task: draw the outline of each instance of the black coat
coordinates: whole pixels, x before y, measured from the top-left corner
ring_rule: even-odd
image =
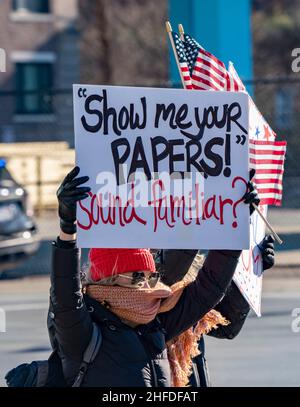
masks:
[[[49,318],[49,326],[55,333],[55,342],[58,347],[66,380],[70,384],[76,375],[84,352],[90,340],[92,331],[92,320],[96,321],[101,329],[103,340],[100,350],[94,361],[90,366],[84,380],[83,385],[87,387],[120,386],[163,387],[170,386],[170,370],[165,343],[190,328],[210,310],[216,306],[224,296],[233,276],[237,263],[241,251],[210,251],[201,270],[193,283],[186,287],[176,306],[171,310],[161,314],[151,323],[132,328],[125,324],[115,315],[99,303],[88,297],[81,295],[79,250],[71,243],[59,241],[53,244]]]
[[[216,329],[212,330],[208,335],[221,339],[232,339],[236,337],[242,328],[250,310],[249,305],[233,281],[232,281],[228,287],[222,300],[216,305],[215,310],[219,311],[230,323],[228,326],[220,326]],[[162,273],[162,279],[165,284],[171,285],[183,278],[192,264],[195,256],[198,250],[161,250],[159,255],[160,265]],[[189,384],[194,387],[206,387],[210,386],[210,379],[205,354],[205,347],[204,338],[202,337],[199,344],[200,355],[193,359],[193,369]]]

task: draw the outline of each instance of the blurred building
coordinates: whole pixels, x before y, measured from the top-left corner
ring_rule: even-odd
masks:
[[[2,0],[0,4],[0,48],[4,49],[6,54],[6,72],[0,72],[0,142],[27,141],[63,140],[73,143],[72,92],[72,84],[79,81],[79,53],[78,49],[79,35],[76,26],[78,15],[77,0]]]

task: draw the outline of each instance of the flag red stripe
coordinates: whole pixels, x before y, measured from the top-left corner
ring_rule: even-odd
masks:
[[[204,87],[199,86],[194,83],[193,84],[193,88],[197,90],[208,90]]]
[[[233,77],[234,87],[235,91],[239,91],[239,87],[235,79]]]
[[[232,63],[229,63],[229,73],[237,83],[239,88],[239,90],[245,91],[245,87],[242,81],[239,77]]]
[[[282,194],[282,190],[281,189],[273,188],[258,188],[257,191],[258,189],[258,194],[270,193],[274,193],[280,195]]]
[[[272,141],[256,140],[250,139],[250,144],[259,145],[267,145],[282,146],[286,146],[287,144],[287,142],[285,141]]]
[[[204,69],[205,71],[205,73],[212,73],[215,75],[217,75],[217,79],[220,81],[224,81],[222,82],[224,85],[225,79],[223,73],[219,73],[219,71],[212,65],[206,61],[204,61],[199,68],[199,66],[195,65],[193,69],[193,73],[196,72],[203,72]],[[212,72],[213,71],[215,72]]]
[[[281,200],[276,199],[272,198],[261,198],[260,200],[260,204],[265,205],[271,205],[280,206],[281,204]]]
[[[201,56],[201,54],[206,56],[206,57],[211,59],[212,60],[222,68],[225,70],[226,70],[225,64],[212,54],[205,50],[201,49],[200,49],[198,54],[198,58],[200,54]]]
[[[282,165],[284,164],[284,160],[280,160],[264,159],[256,159],[250,158],[250,163],[255,164],[275,164]]]
[[[213,89],[215,90],[219,90],[212,82],[203,78],[202,79],[201,77],[201,82],[207,85]],[[199,82],[200,82],[200,81],[196,81]],[[197,86],[196,84],[195,86]]]
[[[272,178],[259,178],[255,177],[254,180],[255,183],[258,184],[264,184],[271,183],[278,184],[282,185],[282,179]]]
[[[217,77],[211,71],[204,69],[206,68],[201,68],[195,67],[194,71],[193,72],[191,76],[195,79],[197,80],[199,77],[200,81],[202,80],[201,76],[198,75],[194,73],[195,70],[197,73],[201,73],[210,77],[212,77],[212,79],[222,87],[224,87],[224,82],[222,81]]]
[[[256,149],[251,148],[250,147],[249,152],[253,154],[266,155],[280,155],[284,156],[284,153],[286,152],[279,150],[261,150],[256,148]]]
[[[203,74],[201,75],[206,75],[207,77],[206,79],[204,76],[199,76],[194,74],[193,73],[191,77],[194,81],[202,83],[203,81],[207,80],[212,86],[216,87],[217,90],[223,89],[224,88],[224,84],[219,81],[218,80],[215,76],[212,75],[208,72],[203,72]]]
[[[261,174],[283,174],[284,170],[282,169],[269,169],[265,168],[267,169],[256,169],[255,176]]]
[[[225,79],[224,77],[225,75],[223,71],[219,69],[214,65],[208,61],[205,60],[205,59],[198,57],[197,58],[196,62],[202,65],[200,66],[203,66],[204,65],[212,70],[217,74]],[[196,70],[196,68],[201,68],[196,65],[195,65],[193,69],[194,70]]]
[[[190,90],[193,89],[193,84],[192,86],[191,78],[190,76],[188,66],[187,68],[185,63],[184,65],[180,65],[180,67],[183,78],[185,84],[185,88]]]
[[[229,75],[226,75],[226,90],[231,91],[231,83]]]

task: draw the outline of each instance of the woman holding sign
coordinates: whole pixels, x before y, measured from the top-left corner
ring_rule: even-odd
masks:
[[[197,354],[197,345],[200,337],[215,327],[229,323],[218,311],[213,309],[221,300],[230,284],[241,252],[240,250],[210,250],[202,267],[195,278],[181,280],[169,287],[161,282],[150,249],[91,249],[89,253],[89,268],[86,274],[80,278],[80,267],[79,250],[76,246],[76,203],[87,197],[90,188],[82,185],[88,181],[88,177],[77,177],[80,169],[76,166],[66,177],[57,192],[61,230],[60,235],[53,244],[53,266],[51,278],[49,325],[53,342],[58,349],[67,386],[99,387],[118,386],[162,387],[187,385],[193,356]],[[96,326],[103,340],[94,355],[86,360],[87,354]],[[259,202],[254,187],[245,197],[245,203]]]

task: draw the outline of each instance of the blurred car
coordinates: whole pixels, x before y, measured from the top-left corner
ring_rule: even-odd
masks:
[[[33,218],[33,212],[29,205],[28,195],[25,189],[15,181],[7,169],[5,160],[0,159],[0,273],[14,267],[28,257],[34,254],[39,249],[39,240],[37,234],[37,228]]]

